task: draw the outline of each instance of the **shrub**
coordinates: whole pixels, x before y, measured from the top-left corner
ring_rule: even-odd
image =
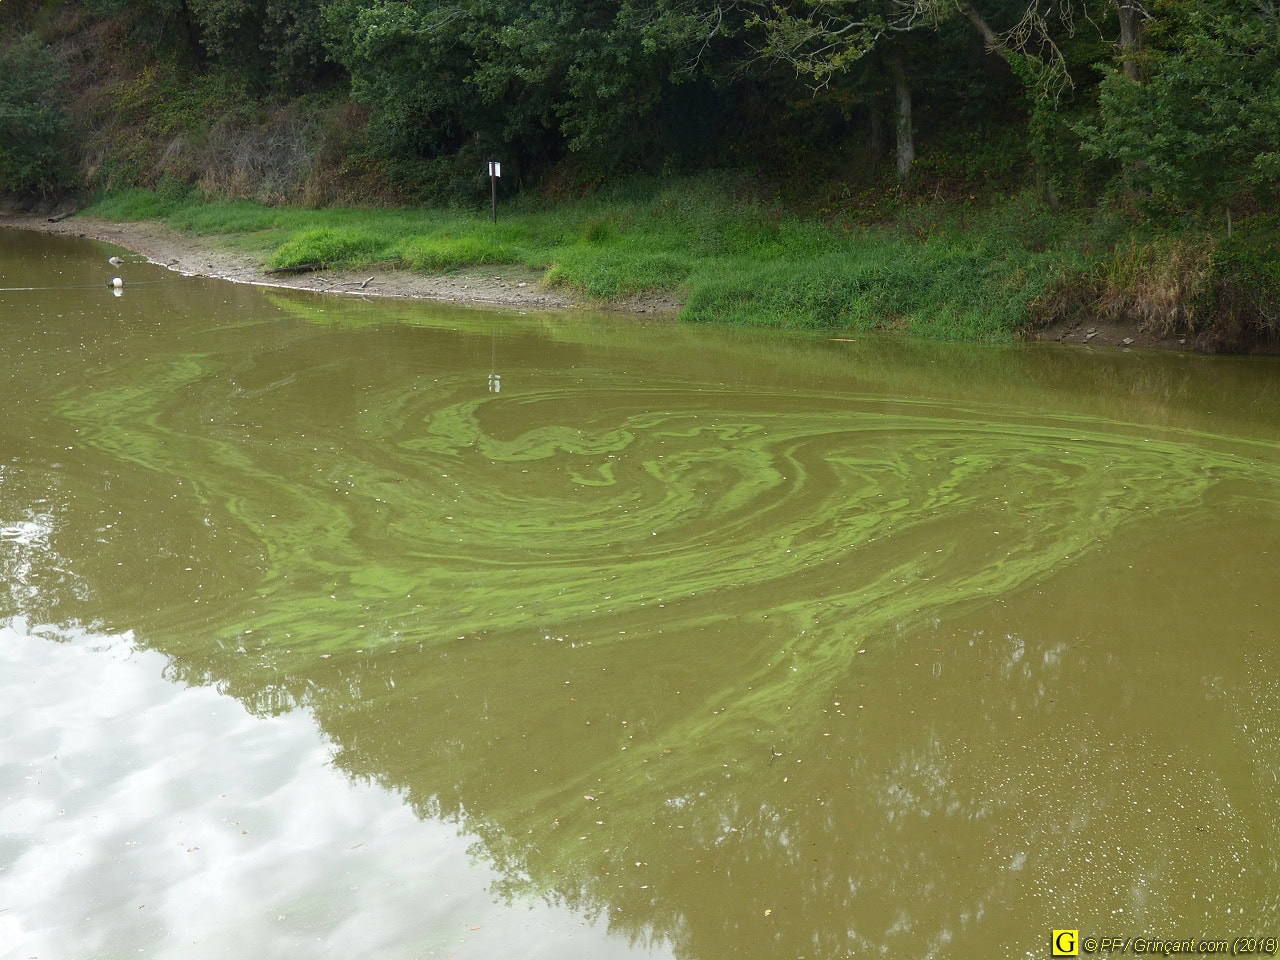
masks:
[[[1280,251],[1280,223],[1271,218],[1258,217],[1243,221],[1232,237],[1221,242],[1214,254],[1211,267],[1212,325],[1206,335],[1201,336],[1201,346],[1207,349],[1244,349],[1260,342],[1273,344],[1280,340]]]

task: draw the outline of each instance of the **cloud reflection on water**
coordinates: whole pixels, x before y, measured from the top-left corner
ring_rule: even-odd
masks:
[[[468,852],[472,842],[454,823],[419,819],[394,791],[352,780],[329,764],[332,750],[302,710],[262,719],[208,687],[185,687],[162,680],[166,657],[134,647],[130,635],[102,636],[83,629],[59,630],[56,643],[18,619],[0,629],[0,793],[6,800],[0,844],[0,941],[17,956],[114,958],[338,957],[501,956],[518,942],[523,957],[664,957],[665,950],[641,948],[609,935],[605,917],[586,918],[544,902],[504,903],[492,892],[496,872]]]

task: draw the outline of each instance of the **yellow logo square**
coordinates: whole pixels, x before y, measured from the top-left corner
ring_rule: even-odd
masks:
[[[1052,956],[1058,957],[1069,956],[1074,957],[1079,955],[1079,931],[1074,929],[1065,929],[1063,930],[1053,930],[1051,942],[1052,950]]]

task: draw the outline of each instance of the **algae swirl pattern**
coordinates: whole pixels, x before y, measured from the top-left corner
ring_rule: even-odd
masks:
[[[244,385],[245,374],[187,361],[150,380],[151,389],[97,390],[88,409],[66,402],[62,412],[97,449],[151,471],[180,475],[206,464],[190,486],[214,525],[229,527],[260,571],[249,629],[287,639],[296,656],[412,635],[420,643],[508,631],[604,642],[620,639],[612,621],[625,612],[628,632],[669,631],[730,618],[791,632],[798,656],[843,659],[863,640],[930,619],[941,609],[1000,595],[1045,575],[1136,521],[1193,507],[1221,480],[1272,478],[1271,452],[1167,430],[1157,433],[1108,422],[1068,421],[982,406],[795,390],[770,394],[721,385],[644,381],[613,372],[598,385],[588,371],[545,372],[525,388],[478,396],[473,376],[436,376],[332,390],[332,370],[280,376],[258,389]]]
[[[1037,585],[1072,583],[1071,570],[1119,539],[1149,542],[1216,513],[1277,515],[1280,465],[1276,443],[1103,415],[1043,413],[1036,388],[955,390],[918,363],[918,389],[874,389],[828,357],[810,377],[810,352],[745,370],[721,359],[675,371],[629,349],[532,342],[503,368],[502,392],[488,392],[492,342],[475,331],[328,328],[284,323],[191,332],[115,359],[104,351],[79,383],[29,373],[45,434],[0,475],[5,569],[46,606],[15,590],[12,603],[33,621],[95,620],[165,652],[174,681],[215,684],[260,714],[308,706],[335,747],[334,762],[351,775],[399,789],[421,815],[457,820],[505,875],[508,893],[553,896],[595,911],[626,903],[622,930],[684,942],[683,956],[716,955],[691,943],[762,942],[744,918],[736,934],[717,925],[762,875],[795,910],[788,945],[806,943],[805,904],[828,903],[831,955],[852,936],[845,920],[862,910],[862,945],[941,937],[967,917],[1021,896],[1011,864],[1026,863],[1028,836],[1050,852],[1030,859],[1049,877],[1061,849],[1064,875],[1079,876],[1120,808],[1173,826],[1124,840],[1141,853],[1118,874],[1128,884],[1179,830],[1201,829],[1220,855],[1203,874],[1222,888],[1255,827],[1225,814],[1247,806],[1193,750],[1168,747],[1152,728],[1118,754],[1108,706],[1092,701],[1065,718],[1047,705],[1056,689],[1082,691],[1127,644],[1092,651],[1068,638],[1003,636],[1004,604],[1032,606]],[[1059,768],[1101,778],[1101,756],[1138,782],[1158,747],[1171,770],[1199,770],[1202,784],[1134,809],[1119,787],[1079,797],[1052,789]],[[929,688],[933,712],[910,713],[926,658],[968,679]],[[912,903],[920,930],[894,934],[901,899]],[[988,631],[982,644],[956,641],[966,617]],[[643,862],[667,885],[623,884]],[[1095,819],[1082,835],[1065,827],[1081,812]],[[1249,894],[1265,882],[1250,874],[1232,888]],[[887,845],[913,854],[886,862]],[[975,695],[972,684],[1008,672]]]

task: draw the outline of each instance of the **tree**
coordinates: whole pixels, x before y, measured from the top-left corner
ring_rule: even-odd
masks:
[[[1280,162],[1280,12],[1271,0],[1217,0],[1207,3],[1166,0],[1152,5],[1158,15],[1151,48],[1144,58],[1148,75],[1141,83],[1127,70],[1108,69],[1099,90],[1098,122],[1081,126],[1087,151],[1115,162],[1128,189],[1168,207],[1213,207],[1246,190],[1274,191]]]
[[[1121,51],[1123,73],[1131,80],[1136,81],[1140,79],[1138,56],[1142,27],[1146,12],[1139,0],[1113,0],[1119,20],[1119,43]]]
[[[473,161],[500,152],[515,173],[545,167],[573,151],[605,167],[626,165],[627,158],[653,159],[657,117],[671,90],[697,72],[700,55],[720,30],[715,6],[704,10],[691,0],[551,0],[413,0],[391,4],[377,0],[336,0],[326,12],[333,56],[350,72],[354,97],[375,107],[374,128],[385,150],[424,165],[468,153]]]
[[[968,0],[804,0],[786,6],[770,4],[759,9],[748,25],[763,31],[764,42],[758,51],[761,57],[788,63],[815,88],[822,88],[874,50],[881,49],[894,87],[897,172],[900,181],[907,180],[915,155],[912,109],[913,95],[905,41],[909,34],[938,30],[946,21],[963,18],[979,33],[988,50],[1019,61],[1018,76],[1031,87],[1051,93],[1068,81],[1065,63],[1053,35],[1057,22],[1071,30],[1073,10],[1068,3],[1017,0],[1016,4],[990,2],[986,5],[1012,20],[1012,25],[999,32],[991,26],[987,16]]]
[[[68,162],[67,123],[62,107],[65,72],[54,56],[30,34],[0,48],[0,190],[47,195],[66,185],[70,178],[70,166]]]
[[[236,69],[261,88],[303,89],[320,74],[325,63],[323,13],[327,0],[181,0],[200,43],[210,60]]]

